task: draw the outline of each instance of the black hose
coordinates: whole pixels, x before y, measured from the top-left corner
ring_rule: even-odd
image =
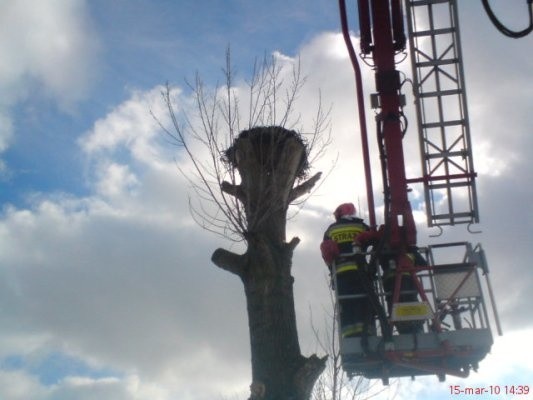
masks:
[[[528,4],[529,12],[529,25],[526,29],[519,31],[513,31],[511,30],[501,23],[492,10],[488,0],[482,0],[482,3],[488,16],[491,21],[500,32],[506,36],[510,37],[515,39],[524,37],[533,31],[533,0],[526,0]]]

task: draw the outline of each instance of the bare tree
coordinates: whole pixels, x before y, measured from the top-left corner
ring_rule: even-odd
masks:
[[[306,357],[301,354],[298,338],[293,294],[292,255],[299,242],[297,236],[286,242],[286,223],[290,205],[304,200],[320,178],[321,172],[309,176],[311,162],[322,152],[329,140],[328,111],[323,110],[319,100],[311,132],[301,132],[301,116],[295,112],[295,105],[304,81],[298,61],[289,67],[275,57],[256,64],[245,95],[235,84],[228,50],[224,71],[225,83],[209,92],[198,75],[194,83],[189,85],[196,102],[197,119],[177,113],[170,86],[163,94],[174,126],[166,131],[176,143],[184,149],[192,163],[196,175],[189,180],[199,202],[191,205],[192,214],[201,226],[233,240],[246,242],[246,250],[242,255],[220,248],[214,251],[211,259],[215,265],[238,276],[243,283],[246,296],[252,359],[252,381],[250,399],[281,400],[309,400],[315,382],[325,367],[326,359],[315,356]],[[206,149],[206,156],[203,160],[193,149],[193,143],[201,143]],[[241,106],[247,96],[246,107]]]

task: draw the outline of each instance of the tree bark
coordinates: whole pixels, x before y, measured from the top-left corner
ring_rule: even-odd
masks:
[[[237,198],[244,206],[248,232],[245,236],[248,246],[245,254],[239,255],[220,248],[213,253],[212,260],[217,266],[238,275],[242,280],[246,297],[250,337],[252,364],[252,393],[250,400],[309,400],[314,383],[325,367],[325,358],[319,358],[315,355],[307,358],[301,354],[297,331],[293,291],[294,279],[291,274],[293,251],[299,242],[299,238],[294,238],[287,244],[285,240],[287,212],[290,202],[309,191],[319,178],[320,174],[293,188],[295,182],[301,175],[306,162],[306,148],[297,133],[277,127],[265,127],[243,132],[236,140],[226,155],[241,177],[241,183],[237,185],[224,182],[221,187],[224,192]]]
[[[262,387],[261,396],[250,397],[251,399],[278,400],[308,400],[315,382],[325,366],[326,358],[320,358],[315,355],[307,358],[301,354],[298,338],[294,303],[293,288],[294,279],[291,274],[292,253],[299,240],[295,238],[282,246],[273,246],[265,237],[255,237],[249,241],[247,253],[239,256],[218,248],[213,255],[213,260],[217,266],[238,274],[243,281],[247,304],[252,362],[252,376],[255,387]],[[242,257],[246,259],[242,269]],[[237,264],[231,265],[232,260]]]

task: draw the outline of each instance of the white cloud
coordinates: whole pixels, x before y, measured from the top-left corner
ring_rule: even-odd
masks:
[[[40,400],[45,398],[45,391],[36,379],[20,372],[12,372],[0,371],[0,397],[5,399],[14,400],[25,400],[29,399],[36,400]]]
[[[95,122],[93,129],[81,138],[79,142],[85,152],[90,155],[106,152],[111,153],[124,147],[128,149],[136,160],[152,164],[156,161],[162,149],[152,148],[158,143],[156,139],[161,138],[162,134],[159,127],[159,122],[164,124],[169,123],[169,116],[165,109],[161,94],[166,89],[162,86],[158,86],[146,92],[133,91],[129,99],[115,108],[105,117]],[[172,96],[174,100],[179,94],[180,90],[172,90]],[[157,118],[161,118],[160,122]]]
[[[0,85],[4,92],[4,104],[12,104],[29,95],[30,85],[36,83],[42,86],[47,94],[64,106],[68,106],[86,94],[89,81],[93,76],[95,69],[95,57],[98,50],[97,40],[89,21],[83,0],[70,1],[56,0],[49,2],[34,2],[27,0],[18,1],[6,0],[0,6],[0,14],[2,18],[0,41],[0,53],[2,60],[0,64]]]
[[[184,184],[172,156],[176,148],[166,148],[157,124],[148,111],[158,108],[150,102],[159,96],[160,87],[146,93],[138,93],[99,122],[79,141],[88,158],[88,165],[96,170],[87,176],[95,192],[83,199],[67,195],[48,196],[43,193],[34,197],[31,209],[4,208],[0,226],[2,270],[2,298],[11,308],[2,313],[2,319],[16,321],[2,334],[7,338],[31,332],[46,334],[36,346],[43,348],[67,348],[82,359],[97,360],[127,374],[138,373],[139,395],[135,395],[119,380],[67,379],[54,389],[42,388],[50,398],[82,397],[98,391],[112,398],[167,399],[170,393],[178,393],[179,398],[193,398],[193,389],[211,399],[213,392],[205,390],[204,375],[212,375],[211,390],[221,393],[232,387],[242,387],[242,376],[247,376],[246,349],[246,333],[240,283],[210,265],[209,254],[218,244],[190,220]],[[7,346],[0,355],[10,355],[9,350],[25,355],[29,348]],[[225,360],[234,366],[233,370],[219,371],[218,360]],[[228,340],[220,348],[212,345],[223,331]],[[158,382],[148,387],[146,381]],[[27,390],[37,394],[37,388]]]
[[[149,382],[141,382],[137,375],[131,375],[124,378],[92,378],[72,376],[50,386],[43,384],[33,377],[20,371],[0,371],[0,398],[11,400],[68,400],[72,399],[81,400],[92,400],[96,399],[109,400],[169,400],[175,398],[171,389],[167,389]],[[181,397],[188,400],[188,397]]]
[[[100,171],[101,179],[98,180],[97,191],[100,194],[105,197],[114,197],[122,195],[132,195],[132,192],[138,184],[139,182],[135,175],[130,172],[128,166],[113,163],[102,167],[102,170]]]
[[[5,0],[0,3],[0,90],[2,94],[0,101],[0,152],[4,152],[10,145],[16,134],[12,119],[12,109],[15,105],[32,98],[50,99],[64,111],[71,111],[76,102],[86,97],[90,89],[90,84],[97,76],[99,46],[97,36],[90,23],[84,0],[54,0],[43,2],[37,2],[29,0]],[[4,175],[9,173],[9,166],[2,162]]]
[[[187,208],[179,208],[180,199],[174,202],[174,215],[160,215],[157,206],[153,210],[137,205],[140,214],[117,212],[110,206],[103,212],[98,200],[81,200],[76,210],[67,202],[41,202],[32,210],[6,210],[0,229],[2,238],[2,303],[11,307],[2,311],[2,320],[15,322],[2,332],[2,340],[30,332],[47,333],[36,345],[50,348],[67,346],[83,358],[98,360],[120,371],[138,371],[144,378],[173,382],[178,391],[193,385],[202,390],[206,364],[217,368],[217,359],[232,362],[235,368],[231,373],[208,372],[222,380],[215,386],[221,389],[232,383],[232,373],[240,369],[246,375],[246,364],[239,358],[247,349],[238,349],[246,340],[240,284],[211,266],[207,254],[203,256],[195,248],[205,246],[206,250],[215,248],[216,242],[205,239],[197,227],[182,223],[179,219],[187,219]],[[23,354],[35,346],[28,346],[34,339],[29,337],[17,346],[6,346],[1,355],[8,355],[13,351]],[[225,330],[225,344],[219,348],[212,345]],[[99,382],[98,387],[111,389],[119,383]],[[75,389],[62,388],[58,393]],[[230,333],[239,326],[238,333]]]

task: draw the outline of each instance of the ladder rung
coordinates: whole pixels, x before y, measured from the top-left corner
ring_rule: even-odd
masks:
[[[425,155],[425,159],[445,158],[456,157],[465,157],[469,155],[467,151],[466,150],[463,150],[459,151],[444,151],[436,153],[426,153]]]
[[[435,190],[451,188],[458,187],[468,187],[472,185],[472,181],[467,181],[465,182],[453,182],[455,183],[449,182],[448,183],[436,184],[428,185],[428,189],[431,190]]]
[[[438,122],[430,123],[423,123],[421,127],[425,129],[430,128],[442,127],[455,126],[464,125],[464,120],[455,120],[451,121]]]
[[[361,298],[367,297],[367,295],[365,294],[354,294],[352,295],[339,295],[337,296],[339,300],[345,300]]]
[[[448,59],[442,59],[427,61],[419,62],[414,65],[418,68],[423,67],[436,66],[447,65],[456,64],[460,61],[459,60],[458,58],[452,58]]]
[[[455,219],[460,218],[473,218],[474,214],[471,212],[460,212],[462,213],[456,212],[458,213],[448,214],[436,214],[431,216],[433,220],[447,219],[451,219],[451,218]]]
[[[454,33],[455,32],[455,28],[451,27],[449,28],[433,29],[415,32],[413,32],[413,36],[418,37],[429,36],[433,36],[445,34]]]
[[[424,154],[424,159],[427,160],[433,160],[437,158],[446,158],[459,157],[464,158],[468,156],[469,154],[465,151],[444,151],[440,153],[428,153]]]
[[[445,90],[422,93],[419,93],[419,97],[423,98],[434,97],[438,97],[454,95],[459,95],[463,93],[464,92],[460,89],[457,89],[453,90]]]

